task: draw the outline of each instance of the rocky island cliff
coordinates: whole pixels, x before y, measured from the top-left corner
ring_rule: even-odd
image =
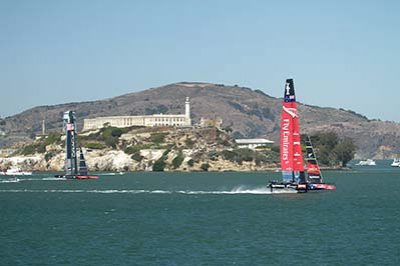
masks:
[[[79,145],[84,147],[86,161],[90,171],[259,171],[276,169],[278,165],[279,154],[277,147],[265,147],[255,150],[244,148],[239,149],[234,141],[228,133],[216,128],[172,128],[168,127],[146,128],[142,127],[120,128],[107,127],[103,129],[81,133],[79,137]],[[14,156],[6,158],[0,158],[0,168],[6,169],[12,166],[17,166],[23,169],[38,171],[62,171],[64,167],[64,142],[65,138],[60,133],[54,133],[44,136],[27,145],[21,147]]]

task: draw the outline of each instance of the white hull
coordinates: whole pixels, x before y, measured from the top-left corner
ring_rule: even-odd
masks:
[[[358,163],[355,165],[362,166],[376,166],[376,162],[375,161],[371,159],[366,159],[368,160],[362,161],[362,160]]]
[[[393,167],[400,167],[400,159],[394,159],[391,165]]]

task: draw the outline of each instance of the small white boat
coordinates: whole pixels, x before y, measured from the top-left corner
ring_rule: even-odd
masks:
[[[392,163],[391,166],[394,167],[400,167],[400,159],[398,158],[394,158]]]
[[[23,171],[19,168],[16,167],[8,169],[4,172],[0,172],[0,175],[13,176],[19,176],[32,175],[32,172],[24,171]]]
[[[358,161],[360,162],[355,165],[364,166],[375,166],[376,164],[376,162],[375,161],[371,159],[366,159],[368,160],[363,161],[365,160]]]

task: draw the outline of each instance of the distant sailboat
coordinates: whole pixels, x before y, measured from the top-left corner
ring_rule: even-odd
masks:
[[[56,177],[72,179],[97,179],[99,176],[94,176],[88,175],[88,171],[84,157],[83,153],[82,148],[78,149],[80,150],[79,161],[79,166],[77,160],[77,144],[76,121],[75,112],[71,111],[66,111],[68,112],[64,112],[63,121],[64,126],[66,134],[66,148],[65,171],[65,175],[56,175]]]
[[[322,177],[315,155],[310,138],[307,138],[306,145],[307,154],[306,158],[307,164],[307,177],[305,171],[301,143],[299,123],[299,119],[297,111],[297,105],[295,95],[293,79],[287,79],[285,87],[284,98],[282,106],[280,138],[280,151],[281,165],[283,181],[271,181],[267,186],[273,191],[277,191],[304,192],[320,190],[333,190],[337,188],[333,185],[323,183]]]

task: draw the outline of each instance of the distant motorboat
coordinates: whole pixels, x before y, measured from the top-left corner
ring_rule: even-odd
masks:
[[[355,165],[362,166],[375,166],[376,164],[376,162],[375,161],[371,159],[366,159],[368,160],[364,160],[358,161],[360,162]]]
[[[391,166],[394,167],[400,167],[400,159],[398,158],[394,158],[392,163]]]
[[[15,167],[13,168],[8,169],[4,172],[0,172],[0,175],[13,176],[19,176],[32,175],[32,172],[26,171],[22,171],[20,168],[16,167]]]

